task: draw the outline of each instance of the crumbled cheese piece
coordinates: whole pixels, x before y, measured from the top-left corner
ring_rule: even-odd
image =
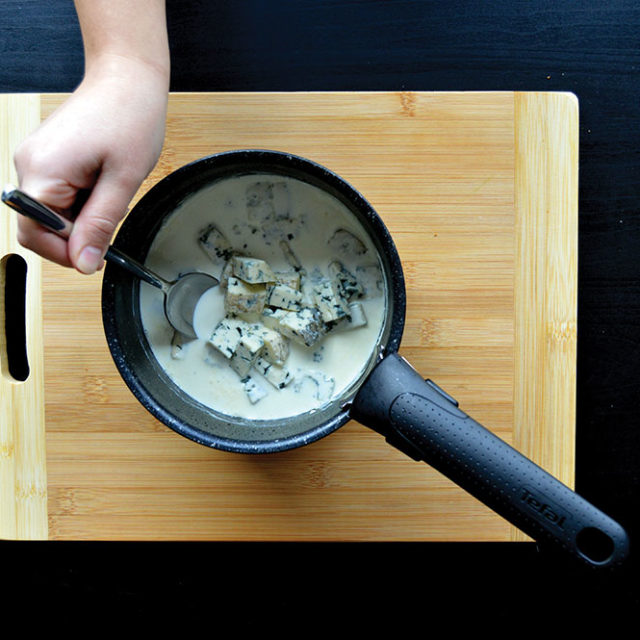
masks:
[[[311,392],[317,400],[324,401],[328,400],[332,396],[335,386],[335,382],[334,378],[320,371],[311,371],[300,370],[296,378],[296,382],[293,389],[298,393],[305,392]]]
[[[301,285],[301,281],[300,272],[293,272],[275,272],[276,278],[277,283],[285,285],[300,292]]]
[[[277,284],[268,288],[267,292],[266,305],[292,311],[298,311],[302,308],[303,296],[300,292],[284,284]]]
[[[219,230],[214,224],[210,224],[199,232],[198,237],[199,244],[204,251],[214,263],[219,263],[230,259],[234,252],[225,236]]]
[[[264,348],[261,357],[271,363],[281,365],[285,362],[289,354],[289,344],[287,339],[277,331],[260,324],[252,324],[250,329],[260,337],[264,344]]]
[[[335,323],[331,328],[332,332],[349,330],[361,327],[367,325],[367,319],[362,304],[358,302],[349,304],[348,309],[348,315]]]
[[[243,313],[250,312],[261,313],[265,305],[266,299],[266,285],[262,284],[252,284],[246,283],[235,277],[232,276],[228,278],[224,305],[227,313]]]
[[[244,387],[245,392],[249,400],[252,404],[256,404],[258,402],[267,395],[267,391],[254,379],[250,376],[248,376],[242,380]]]
[[[243,379],[249,372],[258,358],[263,348],[264,344],[261,338],[252,332],[243,332],[239,342],[233,355],[230,360],[230,365]]]
[[[345,300],[350,301],[355,298],[360,298],[364,296],[364,289],[353,274],[345,268],[339,260],[335,260],[329,264],[329,275],[337,282],[342,296]]]
[[[289,311],[285,311],[283,315],[278,318],[276,330],[280,331],[283,335],[300,344],[307,346],[311,346],[317,342],[324,334],[324,326],[318,310],[313,308],[304,308],[297,312]]]
[[[233,275],[245,282],[250,284],[267,283],[275,283],[277,279],[268,263],[262,260],[241,256],[234,256],[231,260],[231,268]]]
[[[324,280],[313,288],[313,301],[321,314],[323,322],[332,322],[348,315],[348,308],[346,302],[341,296],[335,283],[329,280]]]
[[[271,363],[260,357],[255,362],[254,367],[260,374],[264,376],[266,380],[276,388],[281,389],[288,385],[294,378],[286,368]]]
[[[247,329],[249,325],[245,322],[241,320],[229,318],[225,318],[217,325],[212,334],[209,341],[219,352],[229,359],[233,356],[243,334]]]
[[[288,312],[282,309],[273,309],[265,308],[262,313],[260,320],[265,326],[275,330],[279,330],[281,318],[282,320]]]
[[[221,272],[219,279],[219,285],[221,289],[225,290],[227,286],[228,278],[233,275],[232,271],[232,263],[229,259],[225,264]]]

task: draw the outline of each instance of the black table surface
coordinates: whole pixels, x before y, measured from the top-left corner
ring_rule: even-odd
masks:
[[[314,0],[246,1],[167,0],[168,24],[172,54],[172,91],[414,90],[427,91],[507,90],[575,92],[580,102],[579,266],[576,490],[626,527],[633,543],[638,524],[640,430],[637,421],[640,378],[640,214],[640,4],[635,0],[455,0],[421,1]],[[54,605],[74,603],[74,607],[117,606],[119,612],[141,614],[159,605],[193,618],[199,615],[231,618],[236,625],[261,628],[277,620],[334,624],[340,613],[342,628],[414,621],[432,622],[447,609],[462,612],[454,622],[528,620],[544,628],[545,618],[555,612],[568,621],[582,617],[609,622],[613,631],[638,606],[637,565],[633,552],[624,569],[614,572],[585,571],[532,544],[422,544],[62,543],[1,542],[0,549],[4,572],[0,588]],[[0,92],[72,92],[83,73],[82,40],[71,0],[4,0],[0,5]]]

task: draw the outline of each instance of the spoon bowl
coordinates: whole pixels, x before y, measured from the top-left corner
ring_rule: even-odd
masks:
[[[178,331],[189,338],[197,338],[193,325],[193,320],[196,305],[204,293],[218,284],[218,280],[210,275],[199,272],[192,272],[180,276],[177,280],[169,284],[169,288],[165,291],[164,306],[165,314],[169,322]]]

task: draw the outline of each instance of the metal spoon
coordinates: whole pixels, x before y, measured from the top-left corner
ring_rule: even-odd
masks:
[[[109,246],[104,259],[110,262],[121,266],[138,278],[161,290],[164,295],[164,310],[168,321],[178,332],[190,338],[196,338],[197,336],[193,327],[193,316],[197,302],[205,292],[220,283],[215,277],[199,272],[185,273],[172,282],[165,280],[113,246]],[[11,185],[7,185],[2,194],[2,201],[13,209],[30,218],[64,238],[68,238],[73,228],[73,222],[55,213],[52,209]]]

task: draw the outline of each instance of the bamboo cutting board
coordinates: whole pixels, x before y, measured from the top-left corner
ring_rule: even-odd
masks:
[[[578,105],[574,95],[545,93],[380,93],[173,94],[170,99],[166,144],[157,167],[141,188],[138,197],[165,174],[198,157],[233,148],[271,148],[305,156],[336,171],[362,192],[378,211],[395,239],[404,266],[408,292],[406,329],[400,351],[417,369],[457,398],[464,410],[569,485],[573,487],[577,310]],[[0,444],[0,538],[76,540],[308,540],[510,541],[527,538],[433,469],[406,457],[354,421],[325,439],[301,449],[258,457],[212,451],[178,436],[147,414],[121,381],[106,347],[100,316],[100,277],[86,277],[42,261],[15,245],[15,223],[9,210],[2,213],[2,255],[19,252],[27,261],[27,337],[31,374],[25,383],[12,380],[3,361]],[[11,179],[11,153],[18,141],[63,102],[65,95],[2,96],[1,100],[2,180]]]

